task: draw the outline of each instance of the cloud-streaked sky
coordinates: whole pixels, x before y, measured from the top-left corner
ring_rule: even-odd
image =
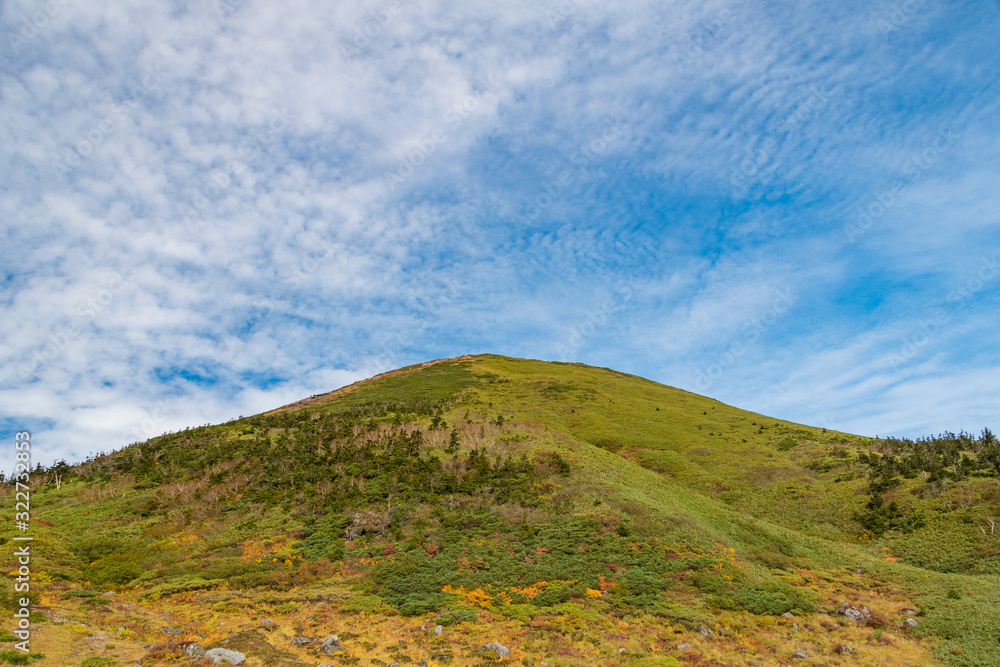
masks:
[[[864,434],[914,435],[1000,425],[1000,102],[1000,8],[996,2],[882,1],[809,2],[403,1],[226,0],[176,1],[9,0],[0,8],[0,256],[2,263],[0,430],[12,453],[15,430],[32,430],[36,461],[76,460],[174,429],[255,413],[389,369],[434,358],[484,352],[613,367],[769,415]]]

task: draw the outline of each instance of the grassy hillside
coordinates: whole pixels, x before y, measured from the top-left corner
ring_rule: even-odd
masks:
[[[251,665],[352,664],[487,664],[496,658],[481,646],[494,640],[511,649],[508,661],[528,665],[738,665],[765,664],[848,665],[1000,665],[1000,535],[992,532],[1000,491],[995,445],[989,437],[948,436],[923,443],[875,440],[775,420],[647,380],[605,369],[483,355],[410,366],[255,417],[165,435],[80,464],[36,473],[32,500],[38,620],[32,646],[46,654],[39,664],[170,664],[187,643],[239,649]],[[317,653],[318,641],[335,632],[347,651],[331,657]],[[845,602],[870,611],[859,623],[837,612]],[[12,590],[2,602],[13,609]]]

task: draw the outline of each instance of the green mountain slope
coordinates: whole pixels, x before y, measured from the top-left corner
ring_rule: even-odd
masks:
[[[152,642],[136,615],[169,611],[185,618],[193,640],[223,642],[218,622],[256,632],[261,612],[281,617],[298,632],[360,618],[367,629],[345,657],[359,664],[389,664],[393,655],[434,664],[481,664],[475,620],[514,645],[511,660],[525,664],[779,664],[801,649],[800,664],[1000,664],[1000,551],[992,527],[1000,492],[990,438],[951,438],[924,444],[874,440],[776,420],[610,369],[482,355],[440,361],[404,368],[255,417],[173,433],[80,464],[36,473],[36,567],[44,580],[40,603],[130,632],[106,657],[153,643],[143,665],[169,660],[177,645]],[[248,664],[293,664],[316,653],[248,640]],[[871,616],[859,624],[836,612],[844,602],[868,607]],[[447,635],[410,635],[427,622],[454,627]],[[101,605],[87,591],[114,588],[119,604]],[[413,651],[401,653],[397,641],[412,642]]]

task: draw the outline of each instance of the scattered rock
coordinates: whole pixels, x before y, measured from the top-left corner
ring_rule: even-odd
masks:
[[[798,631],[799,629],[799,627],[797,623],[793,623],[793,630]]]
[[[273,620],[269,619],[264,619],[262,620],[261,621],[261,625],[268,626],[266,627],[274,626],[275,622]]]
[[[917,614],[917,610],[910,608],[902,608],[899,613],[903,615],[911,616]]]
[[[215,648],[206,652],[204,658],[212,660],[212,664],[244,665],[246,661],[246,656],[241,652],[220,648]]]
[[[427,630],[427,626],[426,625],[422,625],[420,629],[422,630],[420,631],[425,631]]]
[[[443,632],[443,628],[441,625],[437,625],[434,629],[434,634],[440,636]]]
[[[677,648],[679,650],[686,650],[692,648],[690,644],[685,642],[685,643],[680,644]]]
[[[347,654],[346,649],[339,646],[331,646],[322,647],[321,651],[328,655],[335,655],[341,653]]]
[[[181,649],[185,656],[195,658],[200,658],[206,655],[205,649],[193,642],[187,642],[179,645],[180,650]]]
[[[291,640],[291,645],[295,646],[304,644],[308,643],[312,641],[310,638],[304,637],[296,637]]]
[[[499,657],[510,657],[510,652],[507,647],[497,642],[489,642],[481,647],[480,653],[483,653],[492,651]]]
[[[699,631],[702,637],[707,637],[714,634],[714,632],[703,625]]]
[[[160,629],[162,633],[168,635],[181,635],[184,633],[180,630],[175,628],[165,627]]]
[[[843,645],[838,645],[835,649],[837,653],[843,654],[850,655],[854,653],[854,649],[852,647]]]
[[[116,629],[116,632],[123,632],[126,628],[123,626]]]
[[[794,659],[806,659],[809,657],[808,656],[805,652],[801,651],[796,651],[790,656]]]
[[[915,619],[911,618],[907,618],[905,622],[905,625],[910,628],[917,627],[918,623]]]
[[[114,597],[116,596],[116,592],[112,591],[109,591],[102,593],[102,596],[107,597]]]
[[[843,615],[849,620],[860,623],[867,622],[871,617],[871,613],[866,606],[862,606],[860,609],[848,603],[842,603],[838,609],[837,613]]]
[[[351,541],[365,533],[372,533],[378,535],[382,535],[390,522],[388,514],[373,511],[357,512],[353,519],[352,525],[345,530],[345,538]]]
[[[322,641],[320,645],[320,649],[326,648],[332,646],[336,647],[340,647],[341,643],[337,635],[331,635]]]
[[[334,666],[330,663],[322,663],[317,667],[332,667]]]
[[[786,612],[781,616],[786,619],[791,619],[795,618],[795,616],[789,612]]]
[[[427,662],[425,661],[420,661],[417,663],[418,667],[427,667]]]
[[[618,651],[619,654],[624,654],[626,651],[626,649],[624,648],[619,648]]]
[[[399,663],[398,662],[394,662],[389,665],[389,667],[401,667]]]
[[[860,568],[857,568],[855,572],[856,575],[862,575],[864,574],[864,570]]]

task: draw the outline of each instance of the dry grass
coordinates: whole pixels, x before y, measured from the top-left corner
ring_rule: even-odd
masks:
[[[839,571],[799,574],[821,597],[825,612],[788,619],[737,612],[720,613],[709,637],[652,616],[617,618],[587,610],[541,616],[525,622],[508,618],[495,609],[478,609],[478,621],[445,628],[440,637],[432,633],[436,622],[430,618],[404,618],[397,615],[341,611],[341,605],[352,597],[351,580],[333,577],[312,586],[283,593],[252,593],[237,591],[188,592],[151,602],[129,592],[112,597],[109,605],[90,606],[76,599],[63,600],[56,589],[45,594],[42,601],[47,615],[56,621],[36,626],[31,647],[46,654],[44,665],[72,666],[91,656],[109,656],[118,664],[168,665],[188,662],[173,656],[173,646],[190,640],[206,647],[218,645],[245,651],[248,667],[314,665],[323,662],[385,667],[391,663],[465,666],[490,664],[479,652],[481,645],[496,640],[510,649],[512,656],[504,663],[559,666],[592,665],[774,665],[790,663],[793,651],[804,651],[810,658],[793,661],[797,665],[851,665],[857,667],[909,667],[941,664],[931,658],[934,642],[911,636],[903,627],[901,611],[914,603],[890,583]],[[852,624],[832,611],[842,601],[868,606],[874,612],[872,624]],[[318,641],[337,633],[347,651],[347,660],[318,655]],[[836,652],[841,644],[854,648],[853,656]],[[295,637],[309,637],[313,642],[292,646]],[[182,635],[163,634],[166,627],[180,630]],[[275,621],[273,626],[262,625],[263,618]],[[684,642],[692,648],[678,650]]]

